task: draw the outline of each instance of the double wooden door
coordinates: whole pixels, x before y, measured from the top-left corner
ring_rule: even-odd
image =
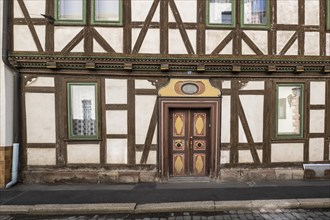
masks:
[[[169,114],[170,118],[169,135],[169,172],[170,176],[209,176],[210,146],[210,109],[184,109],[176,108],[170,110]]]

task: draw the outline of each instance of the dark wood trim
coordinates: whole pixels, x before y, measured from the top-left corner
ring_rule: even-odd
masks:
[[[271,142],[272,144],[281,143],[304,143],[308,142],[308,139],[307,138],[295,139],[297,138],[293,138],[291,139],[272,139]]]
[[[140,49],[144,39],[147,33],[149,25],[150,25],[151,21],[154,16],[154,15],[159,3],[159,0],[154,0],[152,5],[145,20],[142,28],[137,39],[133,49],[132,52],[133,53],[138,53]]]
[[[156,128],[157,122],[157,101],[154,106],[153,112],[152,115],[148,129],[144,145],[144,147],[140,162],[140,164],[146,164],[147,162],[148,157],[152,143],[152,142]]]
[[[145,148],[145,144],[137,144],[135,149],[136,149],[137,152],[143,152]],[[156,144],[151,144],[150,147],[149,152],[152,151],[157,151],[158,149],[158,145]]]
[[[289,40],[282,49],[279,54],[280,55],[284,55],[290,48],[295,42],[298,38],[298,32],[295,32]]]
[[[304,137],[309,138],[310,132],[310,106],[310,81],[307,81],[304,85],[304,100],[303,115],[304,113],[303,133]],[[307,140],[304,145],[304,162],[309,162],[309,141]]]
[[[190,54],[195,54],[194,50],[192,46],[189,38],[186,31],[185,27],[183,23],[179,12],[174,1],[175,0],[169,0],[169,4],[175,19],[178,25],[179,30],[183,41],[185,45],[186,49],[189,55]]]
[[[86,26],[85,28],[84,26],[83,32],[84,36],[83,34],[84,44],[84,52],[88,54],[91,54],[93,51],[93,38],[92,33],[93,35],[92,28],[91,26]],[[88,0],[87,2],[89,2]],[[87,11],[89,11],[88,9]]]
[[[325,45],[327,45],[326,40],[326,27],[327,23],[326,19],[327,9],[327,4],[325,0],[320,0],[319,3],[319,9],[320,17],[319,15],[320,35],[320,56],[325,56],[326,54],[326,49]],[[329,49],[329,44],[328,47]],[[329,5],[328,7],[330,7]],[[330,10],[329,8],[328,10]]]
[[[238,93],[240,95],[264,95],[265,93],[265,91],[263,90],[239,90]]]
[[[155,89],[136,89],[135,92],[136,95],[158,95],[158,91]]]
[[[131,20],[131,0],[124,0],[123,3],[123,29],[124,27],[123,36],[123,53],[126,54],[130,54],[131,52],[132,43],[131,36],[132,38]]]
[[[86,34],[86,30],[88,29],[84,28],[62,49],[61,54],[65,55],[67,54],[76,46],[83,40]]]
[[[327,80],[326,85],[326,102],[325,119],[325,132],[324,149],[324,159],[325,161],[329,161],[330,159],[329,144],[330,146],[330,122],[329,124],[330,118],[330,80]]]
[[[108,110],[128,110],[128,105],[126,104],[105,104],[105,109]]]
[[[38,52],[42,52],[44,51],[41,44],[36,31],[34,27],[33,23],[31,19],[28,11],[23,0],[17,0],[18,3],[21,8],[23,14],[29,29],[32,35],[34,41],[38,50]]]
[[[231,31],[220,43],[211,53],[213,55],[219,54],[232,39],[233,41],[234,31]]]
[[[248,143],[239,143],[238,146],[238,150],[249,150],[250,152],[250,144]],[[221,143],[221,151],[229,151],[231,147],[230,143]],[[263,143],[254,143],[254,147],[258,150],[263,150],[264,148],[264,147]]]
[[[108,139],[127,139],[128,137],[128,135],[126,134],[107,134],[106,137]]]
[[[168,9],[169,3],[168,5],[168,0],[164,0],[160,1],[160,22],[160,54],[168,54],[169,43],[168,40],[168,18]]]
[[[299,28],[297,32],[298,34],[298,55],[300,56],[304,55],[305,43],[305,33],[303,28],[305,23],[305,0],[298,0],[298,28]]]
[[[264,103],[263,107],[264,107],[263,112],[264,116],[263,117],[263,163],[267,163],[265,164],[271,163],[271,146],[270,142],[271,136],[271,126],[269,126],[269,124],[272,120],[272,116],[271,109],[275,106],[273,100],[273,95],[274,91],[273,82],[270,80],[266,80],[265,83]]]
[[[21,113],[19,121],[21,125],[20,132],[22,135],[21,139],[22,145],[22,146],[20,149],[19,155],[20,163],[20,168],[21,170],[25,170],[27,166],[27,123],[26,118],[27,120],[26,109],[26,96],[23,89],[25,86],[25,81],[22,76],[21,78],[20,76],[20,83],[19,81],[20,89],[18,90],[22,91],[22,95],[20,97],[20,107]]]
[[[128,164],[135,164],[136,162],[135,149],[136,142],[135,144],[135,83],[134,79],[128,79],[127,84],[127,109],[128,107],[127,116],[127,123],[128,131],[127,129],[128,135],[127,139],[128,147],[128,159],[127,157]]]
[[[13,23],[14,13],[14,1],[9,1],[8,6],[8,38],[8,51],[14,51],[14,30],[13,32],[14,27]]]
[[[197,45],[196,53],[199,54],[205,54],[205,49],[206,39],[205,34],[206,16],[206,5],[207,1],[203,0],[197,0],[197,16],[198,14],[197,21],[197,28],[196,47]]]
[[[93,36],[93,37],[104,50],[108,53],[116,53],[115,51],[103,37],[104,36],[100,35],[98,31],[93,27],[91,28],[91,32]]]
[[[326,105],[311,105],[313,104],[309,105],[310,110],[312,110],[325,109],[326,107]]]
[[[261,56],[259,55],[263,55],[263,53],[251,39],[242,31],[241,33],[241,37],[244,42],[250,47],[255,54]]]
[[[231,83],[231,113],[230,117],[231,117],[230,123],[231,121],[230,132],[230,142],[231,146],[230,153],[230,163],[233,164],[238,163],[238,134],[239,130],[238,123],[238,103],[239,99],[238,90],[238,81],[236,80],[232,80]]]
[[[60,77],[56,76],[54,80],[55,80],[55,98],[56,106],[55,110],[56,122],[56,165],[61,166],[62,166],[67,163],[66,162],[66,144],[64,140],[66,138],[67,126],[67,121],[66,123],[67,117],[67,110],[65,106],[66,106],[66,87],[62,80],[62,77]]]
[[[48,20],[44,19],[43,20],[46,25],[46,32],[45,47],[45,51],[49,53],[55,52],[54,51],[54,25],[46,21]],[[46,6],[45,11],[46,15],[49,15],[54,17],[54,0],[46,0]]]
[[[254,142],[252,134],[250,129],[248,123],[242,104],[239,98],[238,99],[238,114],[244,131],[245,135],[250,147],[250,150],[254,163],[260,163],[260,160],[257,152],[255,147],[253,146],[255,145]]]
[[[268,55],[276,55],[277,53],[277,35],[276,30],[273,25],[271,25],[269,30],[268,31]],[[277,7],[276,0],[270,0],[270,15],[269,13],[270,18],[269,20],[270,24],[276,24],[277,22]]]
[[[26,92],[35,93],[55,93],[55,87],[24,87],[24,91]]]
[[[102,78],[100,81],[100,96],[99,101],[100,105],[99,116],[100,114],[99,120],[99,124],[101,124],[101,129],[99,130],[101,139],[100,144],[100,164],[102,165],[106,164],[107,158],[107,146],[106,131],[106,106],[105,102],[106,99],[105,78]]]
[[[43,18],[31,18],[31,21],[33,25],[47,25],[48,21]],[[26,25],[28,24],[25,19],[26,18],[13,18],[13,24],[16,25]],[[47,11],[47,6],[50,4],[46,4],[46,9]]]
[[[324,138],[325,134],[323,133],[309,133],[309,138]]]
[[[30,148],[56,148],[56,144],[54,143],[55,144],[49,143],[27,143],[27,146],[25,147]]]

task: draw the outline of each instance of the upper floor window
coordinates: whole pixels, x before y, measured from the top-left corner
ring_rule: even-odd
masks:
[[[330,0],[328,0],[327,3],[327,30],[330,30]]]
[[[82,24],[85,24],[87,19],[91,23],[96,24],[94,23],[111,24],[121,24],[122,22],[121,14],[122,8],[122,0],[55,0],[55,14],[56,22],[59,23]],[[91,17],[89,20],[87,17],[87,11],[91,13]]]
[[[241,3],[241,12],[242,10],[241,17],[241,22],[243,27],[250,27],[248,26],[255,27],[266,27],[268,26],[269,12],[269,0],[242,0]]]
[[[235,11],[236,1],[232,0],[209,0],[207,5],[208,9],[208,25],[213,26],[234,26],[235,24]]]

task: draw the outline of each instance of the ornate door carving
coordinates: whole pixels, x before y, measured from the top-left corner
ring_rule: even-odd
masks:
[[[169,134],[169,159],[170,163],[169,166],[170,176],[205,176],[209,175],[210,139],[209,141],[210,125],[210,109],[181,109],[170,109]]]

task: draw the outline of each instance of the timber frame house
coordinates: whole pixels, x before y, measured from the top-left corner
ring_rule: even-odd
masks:
[[[118,22],[96,22],[94,4],[98,0],[82,0],[82,20],[74,22],[59,20],[60,3],[66,0],[11,0],[9,12],[9,61],[20,73],[22,138],[21,159],[21,178],[25,182],[139,182],[168,181],[172,179],[201,179],[219,180],[298,179],[304,177],[303,164],[329,164],[330,130],[330,0],[292,0],[286,1],[264,0],[263,25],[246,22],[246,12],[254,0],[221,1],[207,0],[119,0]],[[212,5],[231,4],[232,25],[211,25]],[[83,101],[83,114],[75,108]],[[78,130],[81,125],[85,128]]]

